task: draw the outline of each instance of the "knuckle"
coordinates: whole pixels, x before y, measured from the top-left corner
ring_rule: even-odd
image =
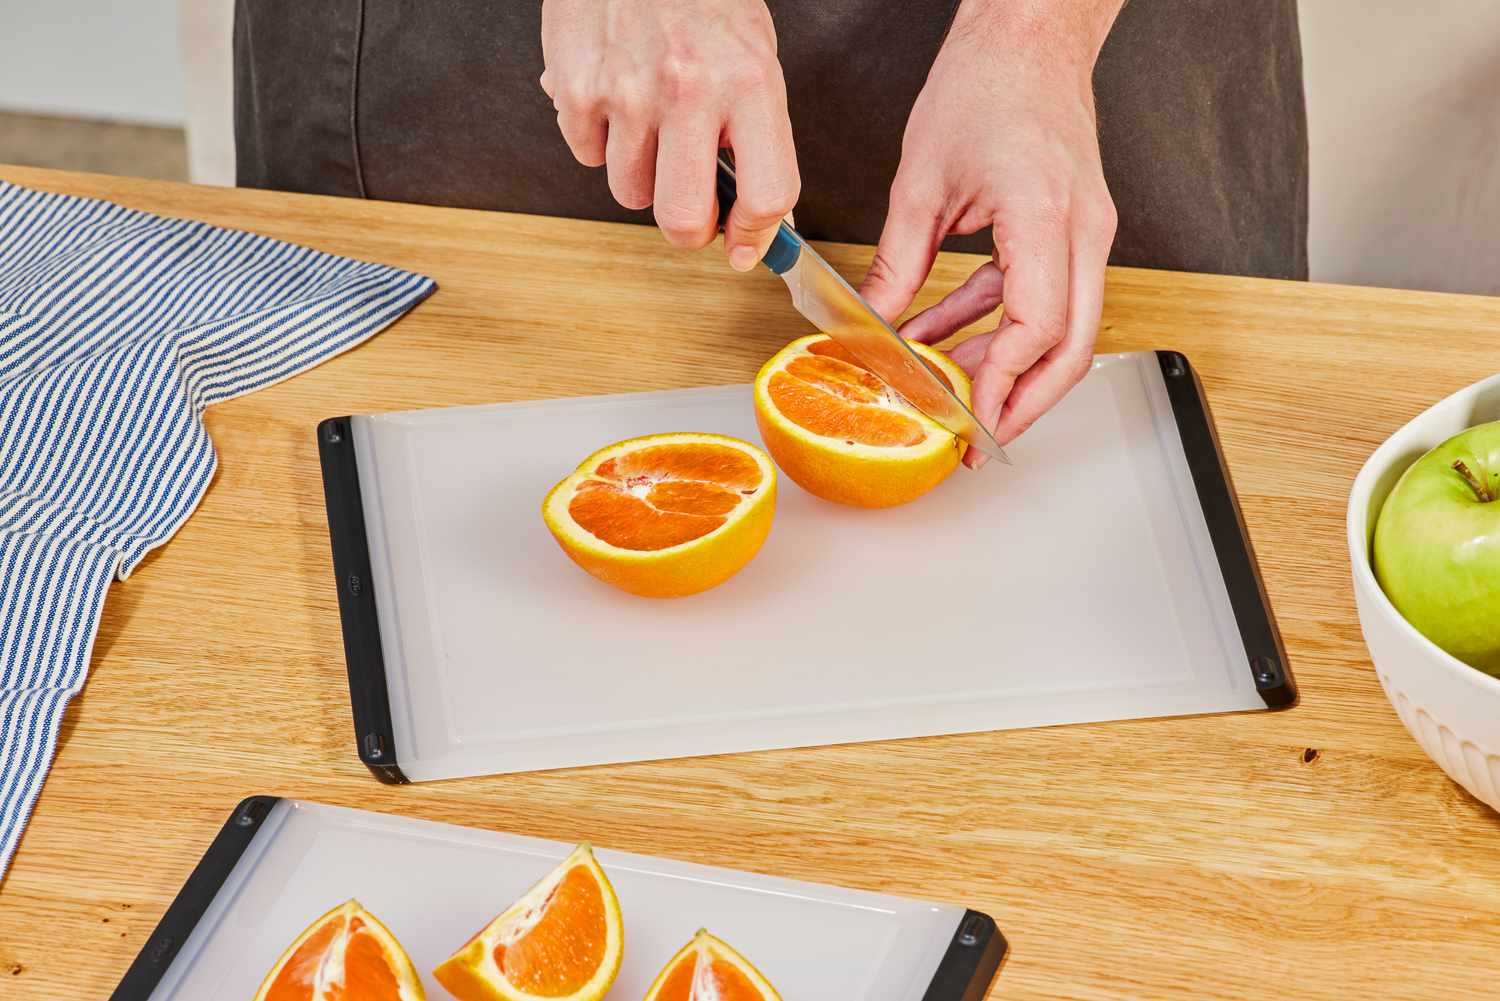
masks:
[[[1050,228],[1061,228],[1069,217],[1071,205],[1067,193],[1059,190],[1048,189],[1041,192],[1034,198],[1032,207],[1034,216],[1039,223]]]
[[[1047,316],[1039,326],[1038,334],[1040,345],[1050,350],[1063,342],[1067,331],[1067,315],[1065,309]]]
[[[1085,231],[1091,236],[1106,244],[1112,243],[1118,227],[1118,211],[1112,199],[1106,194],[1091,201],[1088,207],[1083,213]]]
[[[1118,228],[1119,217],[1117,208],[1112,198],[1107,194],[1103,196],[1101,210],[1101,228],[1112,238]]]
[[[606,159],[604,145],[596,131],[589,127],[560,114],[558,118],[558,126],[570,150],[576,159],[585,166],[596,167],[604,164]]]
[[[867,277],[870,282],[889,287],[897,287],[902,284],[897,269],[883,250],[877,250],[872,260],[867,273]]]
[[[700,60],[688,54],[678,53],[665,58],[657,70],[657,81],[660,86],[663,98],[668,102],[676,104],[690,104],[702,100],[708,89],[708,74]]]
[[[1022,371],[1030,365],[1030,360],[1043,356],[1059,344],[1065,332],[1065,317],[1053,315],[1039,317],[1033,322],[1022,324],[1018,332],[1023,339],[1017,346],[1020,350],[1017,356],[1025,360],[1017,363],[1023,366]]]
[[[729,73],[729,82],[735,93],[760,92],[774,88],[781,78],[775,62],[758,58],[741,60]]]
[[[555,104],[559,110],[582,114],[594,111],[599,106],[598,98],[592,87],[575,75],[553,80],[554,89],[553,95]]]
[[[1070,387],[1077,384],[1088,374],[1092,367],[1092,356],[1088,351],[1082,351],[1069,358],[1066,364],[1067,385]]]
[[[610,116],[623,121],[637,122],[648,118],[651,103],[647,89],[635,80],[625,80],[617,87],[609,102]]]
[[[790,212],[796,205],[800,192],[800,179],[794,174],[794,176],[775,179],[763,187],[757,189],[746,199],[745,208],[752,217],[763,219],[780,219]]]
[[[696,237],[706,229],[709,215],[708,209],[681,202],[674,203],[660,203],[655,206],[654,213],[657,224],[670,239]]]
[[[652,203],[652,193],[649,187],[632,164],[622,163],[616,159],[610,159],[608,173],[609,188],[614,198],[624,207],[634,210],[644,209]]]
[[[651,196],[627,186],[611,184],[611,191],[617,202],[624,207],[631,210],[641,210],[651,205]]]
[[[588,167],[598,167],[605,164],[606,159],[602,146],[589,140],[568,136],[567,140],[569,147],[575,158],[581,164]]]
[[[1015,227],[1029,232],[1065,229],[1076,203],[1067,185],[1049,176],[1033,178],[1030,184],[1018,186],[1013,177],[998,175],[986,176],[980,190],[989,194],[989,203],[997,216],[1012,220]]]

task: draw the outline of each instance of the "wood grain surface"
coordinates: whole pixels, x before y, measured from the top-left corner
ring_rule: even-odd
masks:
[[[261,233],[432,275],[440,291],[374,340],[307,374],[208,412],[220,469],[200,508],[177,536],[109,594],[86,689],[68,711],[56,763],[0,895],[0,998],[60,1001],[106,997],[236,801],[250,793],[280,794],[808,879],[969,905],[993,914],[1013,945],[992,997],[1011,999],[1458,999],[1500,995],[1500,818],[1446,779],[1402,728],[1380,691],[1357,626],[1342,531],[1346,497],[1357,467],[1382,438],[1431,402],[1500,368],[1500,299],[1112,269],[1098,350],[1183,349],[1201,372],[1302,696],[1287,712],[1087,725],[580,769],[395,788],[378,786],[355,757],[313,426],[328,415],[747,381],[772,350],[805,329],[773,275],[731,273],[718,250],[676,253],[648,228],[2,168],[3,178]],[[942,256],[920,303],[956,286],[979,259]],[[862,274],[870,248],[830,246],[827,255],[850,276]]]

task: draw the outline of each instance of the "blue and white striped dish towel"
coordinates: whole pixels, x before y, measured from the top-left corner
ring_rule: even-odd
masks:
[[[356,345],[398,318],[434,290],[432,279],[398,269],[341,258],[259,236],[141,212],[103,201],[39,192],[0,181],[0,874],[2,879],[50,765],[63,711],[83,684],[108,582],[128,577],[148,551],[166,541],[190,515],[213,477],[217,457],[200,417],[205,407],[278,382]]]

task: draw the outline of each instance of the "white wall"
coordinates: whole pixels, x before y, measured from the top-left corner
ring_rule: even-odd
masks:
[[[178,0],[0,0],[0,110],[181,126],[186,120],[183,87],[182,50],[178,27]]]
[[[194,183],[233,186],[236,174],[233,127],[233,65],[232,32],[235,0],[180,0],[182,48],[188,123],[187,135],[189,176]]]
[[[1490,0],[1300,0],[1310,140],[1310,267],[1314,280],[1488,294],[1500,293],[1500,3]]]

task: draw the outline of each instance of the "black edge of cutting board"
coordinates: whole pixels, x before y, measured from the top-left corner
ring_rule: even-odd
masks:
[[[389,785],[409,782],[396,758],[392,718],[371,569],[368,540],[351,417],[328,418],[319,424],[317,433],[356,741],[356,754],[378,780]]]
[[[184,942],[197,926],[280,797],[254,796],[242,800],[230,815],[110,997],[110,1001],[147,1001],[171,966]],[[921,1001],[982,1001],[997,974],[1008,945],[993,919],[985,914],[968,909],[956,928],[950,944]]]
[[[110,1001],[147,1001],[169,969],[182,946],[199,922],[278,801],[278,796],[253,796],[241,801],[230,815],[110,997]]]
[[[1206,521],[1246,655],[1246,667],[1258,693],[1269,709],[1286,708],[1296,703],[1297,692],[1230,477],[1199,377],[1185,356],[1175,351],[1157,351],[1156,354],[1195,488]]]
[[[968,910],[960,921],[939,968],[921,1001],[983,1001],[999,970],[1000,964],[1007,950],[1007,943],[993,919],[985,913]]]

